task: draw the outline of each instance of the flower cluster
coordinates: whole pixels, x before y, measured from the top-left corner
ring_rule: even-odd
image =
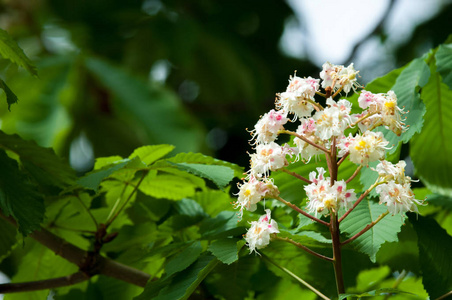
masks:
[[[397,97],[393,91],[376,94],[362,89],[358,98],[358,104],[363,112],[356,114],[352,113],[352,103],[345,99],[334,100],[343,92],[347,94],[352,91],[358,93],[362,86],[357,82],[358,73],[352,63],[347,67],[326,62],[319,78],[290,76],[288,86],[284,92],[277,94],[275,108],[264,114],[256,124],[251,132],[255,152],[250,154],[250,168],[243,183],[239,185],[238,199],[234,204],[242,218],[244,210],[255,211],[259,202],[266,198],[274,198],[288,205],[287,201],[279,197],[279,190],[270,177],[270,173],[283,169],[288,173],[307,183],[304,187],[307,198],[306,210],[312,215],[337,215],[340,210],[350,210],[358,200],[354,190],[347,188],[347,184],[352,178],[346,181],[337,179],[339,163],[335,159],[343,161],[346,157],[359,166],[355,173],[372,162],[381,161],[376,170],[379,174],[379,183],[375,189],[380,195],[380,203],[384,203],[392,214],[417,211],[416,204],[420,204],[410,189],[411,179],[404,174],[404,161],[394,165],[383,160],[389,143],[382,132],[372,131],[381,125],[399,135],[407,129],[401,118],[405,111],[397,106]],[[264,247],[269,243],[272,235],[279,232],[276,222],[270,219],[270,212],[267,208],[266,215],[251,223],[251,227],[245,237],[251,252]],[[309,175],[309,180],[284,168],[301,160],[306,164],[314,157],[319,157],[323,153],[326,157],[331,178],[325,176],[326,170],[320,167]],[[281,145],[275,142],[280,134],[290,134],[293,138],[290,144]],[[295,132],[284,129],[286,123],[298,121],[299,125]],[[316,100],[315,95],[325,97],[325,108]]]

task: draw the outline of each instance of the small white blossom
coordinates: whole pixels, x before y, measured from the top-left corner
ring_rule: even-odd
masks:
[[[314,101],[315,92],[319,90],[319,80],[310,77],[306,78],[302,78],[295,76],[291,76],[286,91],[280,94],[276,102],[276,107],[286,112],[295,114],[295,118],[309,117],[314,109],[314,106],[308,101]]]
[[[247,209],[249,211],[255,211],[257,207],[257,203],[261,201],[264,197],[271,196],[275,196],[279,194],[278,188],[275,186],[271,180],[267,180],[261,181],[252,176],[251,176],[248,181],[238,186],[239,188],[238,198],[234,205],[235,208],[239,207],[239,218],[243,217],[243,209]]]
[[[361,135],[357,135],[354,137],[351,136],[341,139],[338,144],[338,147],[340,150],[338,155],[341,156],[348,152],[350,153],[350,161],[351,161],[357,164],[366,165],[370,162],[378,160],[384,158],[385,150],[390,149],[386,147],[389,142],[386,140],[381,132],[376,132],[366,131]]]
[[[282,146],[274,142],[267,144],[258,144],[256,147],[256,153],[250,155],[251,157],[251,165],[250,174],[255,177],[268,176],[270,171],[275,171],[283,167],[289,165],[285,155],[290,155],[294,154],[294,150],[286,145]]]
[[[347,94],[352,90],[356,91],[356,88],[361,87],[357,81],[357,75],[359,71],[356,71],[354,68],[353,63],[346,67],[342,65],[334,65],[328,62],[326,62],[322,67],[323,69],[320,74],[320,77],[323,79],[322,84],[322,88],[332,87],[333,91],[337,91],[341,87],[343,87],[343,91]]]
[[[387,181],[395,181],[395,183],[402,184],[410,184],[412,181],[410,177],[405,175],[405,169],[406,165],[405,161],[401,160],[396,164],[395,165],[385,160],[383,160],[376,166],[376,170],[378,173],[380,178]]]
[[[328,107],[321,111],[316,112],[313,117],[316,122],[316,130],[315,134],[322,139],[325,140],[329,139],[333,136],[339,137],[343,135],[346,128],[353,123],[354,119],[350,114],[351,110],[351,103],[346,100],[340,100],[336,103],[331,97],[327,101]]]
[[[282,111],[276,111],[272,109],[272,110],[264,115],[257,123],[254,128],[256,128],[252,131],[254,139],[255,137],[257,143],[270,143],[276,140],[278,131],[284,129],[283,125],[287,123],[288,119],[286,113]]]
[[[266,214],[260,217],[258,221],[251,222],[251,226],[246,235],[245,238],[251,254],[254,250],[257,253],[256,249],[260,249],[266,247],[270,242],[271,234],[279,233],[278,225],[275,221],[271,219],[271,211],[268,209],[266,209]]]
[[[384,203],[387,207],[389,212],[393,215],[400,213],[404,213],[408,211],[418,212],[416,204],[422,204],[419,200],[415,199],[415,197],[410,187],[410,184],[399,184],[391,181],[386,184],[383,184],[376,187],[376,192],[380,194],[380,204]]]
[[[325,169],[317,167],[318,175],[317,179],[315,172],[310,172],[309,178],[312,183],[304,187],[309,201],[307,207],[308,211],[315,214],[320,213],[326,214],[333,210],[337,212],[340,208],[346,209],[350,208],[355,200],[357,199],[353,189],[346,190],[346,185],[345,180],[337,181],[330,187],[330,178],[324,178]]]
[[[313,118],[309,118],[307,119],[303,119],[296,132],[298,134],[304,137],[315,144],[325,146],[325,142],[315,135],[316,130],[316,126],[315,122]],[[322,150],[315,147],[301,139],[295,136],[294,141],[298,149],[298,154],[301,159],[308,161],[310,160],[312,156],[322,154]]]

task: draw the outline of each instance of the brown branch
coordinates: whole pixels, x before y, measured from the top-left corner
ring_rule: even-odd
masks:
[[[275,199],[283,203],[289,207],[293,209],[303,215],[311,219],[316,222],[317,222],[326,226],[329,226],[329,223],[326,222],[315,217],[310,215],[294,204],[291,203],[285,200],[278,196],[277,196],[273,199]]]
[[[51,289],[73,285],[87,280],[91,277],[82,271],[79,271],[75,273],[67,276],[44,280],[28,282],[14,283],[10,283],[0,284],[0,294],[23,292],[42,290]]]
[[[338,168],[343,162],[344,160],[345,162],[345,159],[349,156],[350,152],[347,152],[337,163]]]
[[[283,168],[280,170],[286,173],[303,181],[309,184],[310,184],[313,182],[308,179],[300,175],[285,168]]]
[[[387,215],[389,214],[389,211],[386,211],[386,212],[382,214],[374,221],[369,224],[359,232],[352,237],[345,241],[340,244],[343,245],[344,245],[354,240],[359,237],[370,229],[374,226]]]
[[[359,166],[351,176],[350,178],[346,180],[346,182],[347,184],[355,178],[362,168],[364,166],[360,165],[362,166]]]
[[[285,237],[284,238],[276,236],[276,237],[273,238],[276,240],[284,241],[290,243],[303,250],[317,257],[327,261],[333,262],[333,259],[331,258],[318,253],[299,243],[292,240],[292,239]]]
[[[79,267],[81,271],[89,277],[99,274],[118,279],[144,288],[150,277],[150,275],[137,269],[132,268],[126,265],[119,263],[94,252],[86,251],[68,242],[47,230],[42,228],[33,232],[29,236],[58,255]],[[10,217],[7,217],[0,213],[0,217],[6,220],[15,226],[17,225],[14,219]]]
[[[292,135],[315,147],[321,150],[326,153],[328,153],[331,151],[320,145],[316,144],[305,137],[301,135],[291,131],[285,130],[280,130],[279,132],[278,130],[278,135],[281,134],[287,134]]]

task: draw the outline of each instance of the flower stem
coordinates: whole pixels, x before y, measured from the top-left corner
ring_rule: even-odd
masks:
[[[301,180],[309,184],[310,184],[313,182],[308,179],[300,175],[285,168],[282,168],[281,171],[282,171]]]
[[[362,168],[362,166],[359,166],[351,176],[350,178],[346,180],[346,182],[347,184],[355,178]]]
[[[324,295],[319,291],[302,279],[287,269],[277,264],[273,261],[267,256],[263,254],[262,253],[263,258],[290,276],[295,279],[302,284],[312,291],[317,295],[323,299],[326,300],[332,300]]]
[[[345,160],[349,155],[351,153],[347,152],[337,163],[338,168]]]
[[[354,240],[359,237],[370,229],[374,226],[380,221],[387,215],[389,214],[389,211],[386,211],[386,212],[382,214],[374,221],[369,224],[363,229],[352,237],[342,243],[342,245],[344,245]]]
[[[317,257],[327,261],[333,262],[333,259],[331,258],[318,253],[299,243],[287,237],[280,237],[276,236],[275,238],[274,236],[274,240],[284,241],[290,243],[295,246]]]
[[[287,134],[292,135],[299,138],[309,144],[321,150],[326,153],[330,153],[330,150],[329,150],[324,147],[320,145],[316,144],[305,137],[301,135],[291,131],[285,130],[281,130],[277,132],[279,133],[277,134]]]
[[[326,222],[315,217],[310,215],[294,204],[291,203],[283,199],[279,196],[275,196],[277,197],[273,198],[283,203],[287,206],[293,209],[303,215],[311,219],[316,222],[317,222],[326,226],[329,226],[329,223]]]
[[[334,212],[331,213],[330,230],[332,239],[333,257],[333,265],[334,269],[337,288],[338,295],[345,293],[345,288],[343,278],[342,268],[341,249],[340,235],[339,224],[337,216]]]

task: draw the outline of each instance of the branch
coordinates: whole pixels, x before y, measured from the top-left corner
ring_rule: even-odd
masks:
[[[366,232],[374,226],[387,215],[389,214],[389,211],[386,211],[386,212],[382,214],[374,221],[369,224],[363,229],[352,237],[345,241],[340,244],[343,245],[344,245],[354,240]]]
[[[350,178],[346,180],[346,182],[347,184],[355,178],[362,168],[364,166],[360,165],[362,166],[359,166],[351,176]]]
[[[273,199],[275,199],[283,203],[301,214],[311,219],[316,222],[317,222],[326,226],[328,226],[330,225],[326,222],[315,217],[310,215],[295,205],[285,200],[278,196],[277,196]]]
[[[282,171],[301,180],[309,184],[310,184],[313,182],[308,179],[300,175],[285,168],[282,168],[281,171]]]
[[[345,159],[349,156],[350,152],[347,152],[337,163],[338,168],[343,162],[344,160],[345,162]]]
[[[330,150],[329,150],[324,147],[320,145],[316,144],[305,137],[301,135],[291,131],[285,130],[280,130],[279,132],[278,130],[278,135],[281,134],[288,134],[297,137],[307,143],[321,150],[326,153],[330,153]]]
[[[30,234],[29,236],[49,249],[58,255],[79,267],[81,271],[89,277],[99,274],[118,279],[144,288],[150,277],[150,275],[137,269],[132,268],[126,265],[117,262],[93,252],[86,251],[72,244],[43,228],[39,229]],[[17,224],[13,218],[7,217],[0,213],[0,217],[4,219],[15,226],[17,226]],[[53,280],[62,280],[57,278]]]
[[[303,250],[317,257],[327,261],[333,262],[333,259],[331,258],[318,253],[299,243],[287,237],[284,237],[284,238],[276,236],[276,237],[273,238],[276,240],[284,241],[290,243]]]
[[[73,285],[87,280],[91,277],[85,273],[81,271],[79,271],[70,275],[57,278],[50,279],[37,281],[17,283],[10,283],[0,284],[0,294],[33,291],[51,289]]]

